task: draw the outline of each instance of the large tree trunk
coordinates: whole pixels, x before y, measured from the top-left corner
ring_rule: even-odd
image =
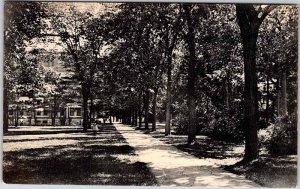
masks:
[[[66,126],[66,110],[64,107],[60,109],[60,124],[64,126],[65,124]]]
[[[88,128],[91,128],[91,125],[94,120],[93,121],[94,113],[94,108],[93,97],[91,97],[90,100],[91,101],[90,108],[89,117],[89,121]]]
[[[226,79],[225,84],[225,106],[227,111],[229,112],[230,108],[230,96],[229,87],[229,83],[228,79]]]
[[[240,27],[241,34],[243,46],[244,70],[245,79],[244,104],[245,108],[244,121],[245,143],[245,153],[243,161],[248,162],[258,157],[258,138],[257,133],[258,127],[257,123],[258,119],[257,84],[256,63],[256,43],[258,35],[259,25],[258,21],[254,20],[249,21],[249,17],[248,12],[243,5],[237,5],[237,13],[238,23]]]
[[[153,115],[152,126],[152,131],[156,131],[156,127],[157,115],[156,108],[157,110],[157,102],[158,88],[156,88],[155,87],[154,92],[152,103],[152,111]]]
[[[139,105],[138,113],[139,121],[138,127],[141,128],[142,126],[142,116],[141,105]]]
[[[129,107],[126,112],[126,123],[127,125],[131,125],[131,112]]]
[[[37,120],[35,107],[33,107],[33,115],[34,121],[34,125],[37,125]]]
[[[16,112],[15,125],[15,127],[18,127],[19,117],[19,108],[18,103],[17,101]]]
[[[88,96],[87,98],[84,94],[83,97],[83,132],[86,132],[88,129]]]
[[[109,123],[112,124],[113,122],[112,121],[112,117],[113,116],[109,115]]]
[[[171,102],[172,102],[171,98],[172,78],[172,56],[173,52],[181,26],[181,16],[178,16],[178,17],[175,23],[171,23],[174,25],[171,29],[170,27],[170,23],[169,22],[165,20],[165,23],[164,23],[166,31],[164,33],[164,38],[165,46],[167,47],[166,52],[167,75],[167,83],[166,102],[166,115],[165,132],[165,136],[167,136],[171,134]]]
[[[52,111],[51,114],[52,114],[51,117],[52,118],[51,121],[51,125],[54,126],[55,126],[55,116],[54,118],[55,111]]]
[[[52,110],[52,115],[53,113],[52,118],[52,126],[55,126],[56,115],[57,111],[56,101],[56,97],[54,97],[53,105]]]
[[[150,93],[148,89],[145,91],[144,100],[144,109],[145,115],[144,119],[146,120],[144,120],[145,124],[145,129],[148,130],[149,128],[149,109]]]
[[[244,94],[245,102],[244,101],[245,107],[244,123],[245,135],[245,153],[244,158],[242,162],[250,162],[258,157],[258,138],[257,133],[258,125],[257,127],[258,117],[257,86],[256,63],[256,44],[260,25],[266,17],[276,6],[274,5],[268,5],[263,8],[257,11],[253,5],[245,4],[236,4],[236,12],[238,24],[240,28],[242,41],[243,45],[244,69],[245,79],[245,90]]]
[[[196,142],[196,132],[197,128],[196,119],[196,104],[195,85],[197,77],[196,69],[195,38],[195,30],[191,16],[191,9],[190,5],[184,5],[184,8],[188,29],[186,37],[186,41],[188,48],[189,55],[188,66],[188,75],[187,94],[188,116],[189,123],[188,128],[188,144],[192,144]]]
[[[269,102],[270,98],[269,83],[269,76],[267,76],[267,80],[266,83],[267,81],[266,86],[266,116],[265,114],[266,118],[265,116],[266,120],[266,124],[268,127],[269,119]]]
[[[165,132],[165,136],[167,136],[171,134],[171,88],[172,83],[171,79],[172,71],[172,58],[171,54],[168,55],[167,60],[167,64],[168,68],[167,73],[167,83],[166,100],[166,115]]]
[[[278,117],[280,120],[284,119],[287,115],[287,91],[286,72],[284,68],[280,71],[279,76],[279,81],[278,98]]]
[[[3,132],[4,134],[8,133],[8,129],[9,117],[9,105],[8,100],[9,102],[8,87],[7,82],[5,78],[4,79],[4,92],[3,96],[4,94],[3,109]]]
[[[256,50],[256,42],[257,36],[251,36],[249,40],[244,40],[244,58],[245,66],[244,64],[245,80],[245,115],[244,119],[245,129],[245,159],[246,161],[250,161],[257,158],[258,154],[258,139],[257,132],[258,128],[257,124],[258,120],[258,113],[257,90],[257,82],[255,54]]]
[[[135,112],[134,108],[131,108],[131,125],[134,125],[135,123]]]
[[[136,126],[138,126],[138,111],[136,107],[134,111],[135,115],[135,119],[134,124]]]

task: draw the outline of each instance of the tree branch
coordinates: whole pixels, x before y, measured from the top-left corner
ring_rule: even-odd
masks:
[[[259,19],[260,22],[264,22],[263,21],[269,13],[275,9],[278,5],[269,5],[267,6],[263,9],[261,17]]]

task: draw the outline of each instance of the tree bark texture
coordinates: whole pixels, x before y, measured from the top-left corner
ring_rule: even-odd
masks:
[[[165,136],[167,136],[171,134],[171,91],[172,83],[171,79],[172,71],[172,59],[171,55],[168,55],[167,60],[167,83],[166,100],[166,115],[165,132]]]
[[[3,132],[4,134],[8,133],[8,129],[9,117],[9,102],[8,104],[9,99],[7,82],[5,78],[4,79],[4,92],[3,97],[4,95],[3,104]]]
[[[269,78],[267,75],[267,79],[266,83],[267,81],[266,86],[266,123],[268,126],[269,120],[269,105],[270,107],[269,102],[270,98],[270,94],[269,87],[270,89],[269,85],[270,87],[269,82]]]
[[[91,101],[90,108],[89,117],[89,121],[88,128],[91,128],[91,123],[92,125],[94,114],[93,116],[94,112],[94,108],[93,97],[90,97],[90,103]]]
[[[191,13],[191,9],[190,5],[184,5],[184,9],[188,30],[186,36],[186,41],[188,48],[189,55],[188,64],[188,75],[187,94],[188,116],[188,123],[189,121],[188,130],[188,144],[192,144],[196,142],[196,132],[197,128],[196,119],[196,104],[195,85],[197,77],[196,68],[196,56],[195,51],[196,53],[195,44],[195,27],[192,20]]]
[[[171,134],[171,105],[172,101],[171,97],[172,83],[172,56],[175,45],[180,31],[181,25],[181,15],[180,13],[172,27],[171,29],[167,20],[164,24],[166,31],[165,30],[164,40],[166,49],[165,54],[166,54],[167,74],[167,83],[166,102],[166,115],[165,132],[165,136],[167,136]]]
[[[134,114],[135,112],[135,118],[134,125],[137,126],[138,126],[138,111],[135,107]]]
[[[88,98],[85,96],[83,96],[83,131],[86,132],[88,128]]]
[[[152,101],[152,111],[153,115],[152,126],[152,131],[156,131],[156,127],[157,115],[156,108],[157,110],[157,102],[158,88],[155,88],[154,91],[154,93]]]
[[[284,119],[287,115],[287,85],[286,70],[282,69],[280,74],[279,72],[279,81],[278,98],[278,116],[280,119]]]
[[[138,114],[139,120],[138,127],[141,128],[142,126],[142,117],[141,104],[138,110]]]
[[[145,119],[144,121],[145,125],[145,129],[149,129],[149,118],[148,120],[149,116],[149,106],[150,98],[150,94],[149,90],[146,90],[144,96],[144,110],[145,114],[144,119]]]
[[[17,101],[16,109],[16,113],[15,116],[16,114],[15,119],[15,127],[18,127],[19,117],[19,106]]]
[[[134,125],[135,121],[135,112],[133,107],[131,110],[132,119],[131,120],[131,125]]]
[[[257,132],[258,126],[257,124],[258,120],[258,116],[257,85],[256,62],[256,45],[260,23],[258,21],[253,15],[252,17],[251,11],[246,7],[242,5],[237,5],[236,7],[238,23],[240,28],[243,47],[244,69],[245,80],[244,93],[244,105],[245,103],[244,112],[245,110],[244,119],[245,147],[244,161],[248,162],[258,157],[258,139]]]

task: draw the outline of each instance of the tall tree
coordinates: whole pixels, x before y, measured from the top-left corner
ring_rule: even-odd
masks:
[[[186,31],[184,35],[184,38],[187,45],[188,57],[187,84],[187,94],[188,116],[188,144],[192,144],[196,142],[197,121],[196,116],[196,91],[195,89],[198,75],[203,76],[204,71],[203,68],[204,68],[203,63],[199,63],[196,56],[196,27],[198,22],[199,17],[205,17],[206,11],[206,6],[197,6],[189,4],[184,4],[183,6],[185,18],[186,26]],[[201,74],[197,73],[199,69]]]
[[[258,157],[258,139],[257,132],[258,128],[257,124],[258,118],[257,85],[256,59],[257,40],[260,26],[266,17],[276,6],[274,5],[268,5],[264,7],[261,5],[254,7],[254,5],[244,4],[236,4],[236,12],[238,24],[240,28],[241,35],[243,47],[244,66],[245,82],[245,89],[244,93],[245,103],[244,101],[245,107],[244,127],[245,131],[245,153],[244,157],[243,162],[248,162]]]
[[[182,11],[181,4],[176,4],[164,5],[165,4],[161,5],[159,15],[161,19],[160,21],[162,24],[161,30],[163,35],[162,36],[162,42],[164,49],[166,70],[167,79],[166,98],[166,108],[165,116],[166,114],[165,122],[166,120],[165,127],[165,135],[167,136],[171,134],[171,107],[172,101],[171,97],[172,81],[172,65],[173,53],[180,34],[180,30],[182,27]]]
[[[8,132],[8,110],[10,99],[12,96],[11,94],[13,74],[14,66],[21,63],[17,60],[20,60],[20,53],[22,54],[25,49],[25,42],[39,35],[41,30],[43,27],[42,23],[42,19],[45,15],[42,3],[38,2],[22,2],[6,1],[4,4],[4,14],[5,18],[4,27],[4,68],[5,72],[4,77],[4,116],[3,125],[4,133]]]
[[[73,63],[71,66],[73,67],[76,74],[76,79],[80,84],[82,101],[83,109],[83,130],[85,133],[90,126],[91,121],[92,120],[88,118],[93,115],[91,110],[89,116],[88,104],[89,99],[91,103],[91,109],[92,111],[94,95],[92,88],[95,86],[95,75],[99,69],[102,69],[101,65],[99,65],[100,61],[100,51],[103,44],[103,35],[108,33],[104,33],[105,25],[101,22],[105,20],[100,14],[97,18],[93,17],[91,13],[87,12],[83,12],[75,6],[69,6],[65,8],[67,12],[57,11],[55,15],[51,15],[51,27],[55,35],[60,37],[61,44],[66,50],[73,59]],[[54,5],[54,9],[56,8]]]

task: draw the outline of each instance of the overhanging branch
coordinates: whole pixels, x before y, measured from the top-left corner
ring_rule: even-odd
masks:
[[[264,22],[263,21],[269,13],[275,9],[278,5],[268,5],[262,10],[262,14],[260,18],[259,17],[260,22]]]

